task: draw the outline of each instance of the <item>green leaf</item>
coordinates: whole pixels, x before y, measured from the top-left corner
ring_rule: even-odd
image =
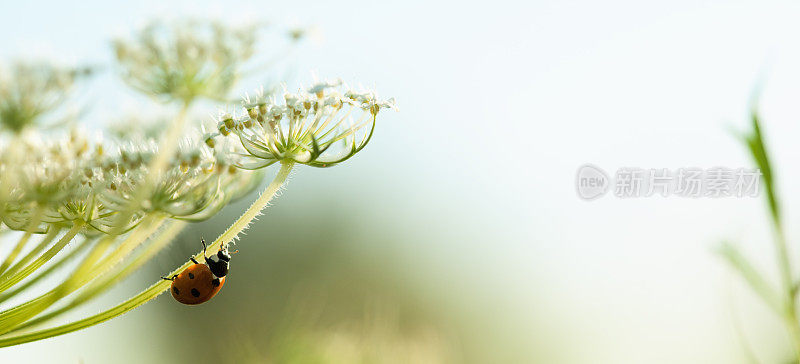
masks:
[[[777,194],[775,190],[774,177],[768,153],[767,153],[760,125],[760,120],[757,111],[754,110],[751,114],[752,130],[750,134],[745,136],[745,141],[753,158],[762,174],[769,207],[773,219],[779,226],[781,221],[780,211]]]

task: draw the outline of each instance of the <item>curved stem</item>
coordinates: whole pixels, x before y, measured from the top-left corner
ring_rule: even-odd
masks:
[[[5,278],[0,281],[0,293],[6,290],[30,275],[51,259],[66,246],[83,227],[84,226],[83,222],[77,221],[69,231],[55,244],[48,250],[31,263],[21,268],[12,268],[8,273],[13,275],[2,277]]]
[[[110,309],[89,317],[67,324],[0,339],[0,347],[5,347],[43,339],[68,333],[92,326],[106,321],[123,314],[153,299],[168,289],[171,282],[164,280],[159,280],[144,291]],[[211,250],[217,249],[223,244],[229,243],[240,233],[257,217],[287,180],[293,166],[293,162],[284,162],[277,175],[255,202],[222,234],[207,248]],[[179,273],[193,263],[190,260],[169,274],[174,275]],[[196,259],[203,255],[202,251],[195,255]]]
[[[0,277],[0,281],[4,281],[10,276],[14,275],[47,247],[62,230],[58,227],[51,227],[45,236],[41,239],[40,243],[16,263],[3,273]]]
[[[254,219],[261,214],[262,210],[266,207],[277,192],[287,179],[293,167],[293,162],[282,162],[280,170],[274,179],[259,197],[239,218],[208,247],[211,250],[218,249],[222,244],[226,244],[232,241],[244,230],[245,230]]]
[[[114,265],[118,263],[137,246],[158,228],[163,221],[149,215],[142,224],[123,240],[117,248],[113,250],[106,256],[103,255],[115,238],[111,236],[100,241],[71,276],[58,286],[42,296],[0,313],[0,333],[5,334],[12,332],[15,327],[37,315],[64,297],[70,294],[98,276],[104,275]]]
[[[5,259],[0,266],[0,276],[9,268],[16,258],[21,252],[33,233],[32,230],[36,228],[40,224],[43,213],[42,208],[37,206],[34,213],[30,223],[26,229],[26,231],[13,249]]]
[[[112,245],[114,237],[106,237],[98,241],[66,280],[47,292],[37,297],[15,307],[0,312],[0,333],[6,333],[11,331],[13,327],[26,320],[45,309],[58,300],[60,295],[66,295],[79,276],[87,272],[87,267],[93,266],[105,253]]]
[[[124,279],[152,258],[157,253],[169,244],[180,232],[185,227],[187,223],[183,221],[172,221],[166,229],[161,230],[149,245],[127,265],[119,266],[112,272],[95,280],[68,303],[57,309],[53,310],[26,322],[16,327],[15,330],[20,330],[37,325],[50,320],[90,300],[100,294],[104,292],[113,285]]]
[[[42,272],[34,276],[34,277],[22,284],[17,286],[13,289],[0,293],[0,303],[1,303],[16,295],[30,287],[71,261],[91,245],[92,238],[84,237],[81,242],[79,242],[75,248],[52,264]]]

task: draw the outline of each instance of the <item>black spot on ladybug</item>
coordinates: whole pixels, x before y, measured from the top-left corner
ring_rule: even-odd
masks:
[[[193,273],[188,273],[189,280],[190,279],[194,279],[194,277],[195,277]]]
[[[200,293],[196,288],[192,288],[191,291],[192,296],[197,297],[201,296],[200,295]]]
[[[216,279],[212,280],[212,284],[215,288],[216,287],[220,285],[220,281],[219,278],[214,278]]]
[[[173,287],[173,291],[175,295],[179,295],[180,293],[179,294],[179,289],[177,287]]]

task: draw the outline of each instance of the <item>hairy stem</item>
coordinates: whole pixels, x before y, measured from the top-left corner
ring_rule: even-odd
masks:
[[[218,249],[222,244],[226,244],[232,241],[244,230],[248,227],[251,222],[256,218],[269,203],[274,196],[287,179],[293,167],[293,162],[284,162],[275,178],[259,197],[236,221],[209,246],[210,250]]]

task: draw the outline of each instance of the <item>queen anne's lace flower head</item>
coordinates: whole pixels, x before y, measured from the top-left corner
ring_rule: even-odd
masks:
[[[280,161],[290,161],[317,167],[329,167],[347,160],[365,147],[371,138],[379,111],[387,108],[396,109],[394,99],[380,100],[373,91],[356,91],[345,87],[340,80],[316,83],[307,89],[292,93],[286,92],[280,99],[258,95],[254,98],[245,97],[242,113],[222,113],[218,119],[218,134],[206,135],[207,144],[212,147],[217,143],[214,137],[236,135],[244,151],[236,165],[244,169],[259,169]]]
[[[174,218],[188,220],[201,220],[209,217],[223,206],[233,198],[240,196],[253,187],[253,183],[232,183],[232,180],[249,181],[253,173],[248,173],[231,169],[231,163],[228,158],[215,153],[204,146],[203,142],[197,138],[188,138],[183,140],[171,166],[159,175],[155,185],[136,208],[143,213],[158,211]],[[131,208],[136,199],[134,193],[146,179],[148,163],[158,151],[152,147],[141,148],[139,144],[134,144],[120,150],[119,154],[110,158],[106,163],[114,166],[106,171],[106,188],[102,190],[101,199],[109,206],[119,209]]]
[[[58,124],[60,120],[46,119],[54,111],[60,108],[70,93],[76,80],[91,73],[90,68],[72,68],[45,62],[36,62],[28,63],[19,61],[11,64],[0,65],[0,129],[18,133],[31,126],[41,127]]]
[[[0,188],[4,190],[0,219],[7,226],[16,230],[46,231],[48,225],[68,226],[79,220],[88,228],[105,233],[121,233],[135,227],[145,215],[155,213],[182,220],[201,220],[210,217],[233,199],[241,196],[256,186],[259,174],[234,168],[231,153],[225,153],[222,149],[210,150],[197,138],[186,138],[181,144],[169,167],[154,179],[155,185],[143,199],[137,200],[134,193],[146,180],[148,164],[158,151],[154,141],[143,139],[130,140],[116,145],[93,144],[74,133],[68,137],[48,140],[32,136],[26,142],[16,145],[22,152],[11,153],[7,148],[0,147],[3,157],[0,161]],[[106,149],[115,149],[111,154]]]
[[[217,100],[225,100],[229,92],[240,76],[242,66],[253,56],[256,37],[256,25],[229,27],[217,22],[202,22],[190,20],[176,23],[153,22],[147,25],[132,40],[118,39],[114,42],[116,57],[122,68],[124,78],[130,85],[138,90],[187,102],[197,97],[205,97]]]

